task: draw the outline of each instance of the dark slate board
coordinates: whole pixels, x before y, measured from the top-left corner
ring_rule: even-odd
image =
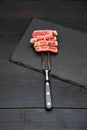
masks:
[[[61,26],[61,25],[54,24],[50,22],[34,18],[31,23],[28,27],[18,45],[10,59],[10,61],[24,66],[25,67],[39,71],[41,71],[42,70],[41,65],[41,55],[37,54],[29,44],[29,40],[34,29],[56,29],[59,33],[59,50],[58,54],[54,55],[51,55],[52,70],[51,70],[50,74],[55,77],[59,79],[64,80],[68,82],[82,86],[87,88],[87,34],[83,32],[69,28]]]

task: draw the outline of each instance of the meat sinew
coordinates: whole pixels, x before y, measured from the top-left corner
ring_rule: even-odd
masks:
[[[56,30],[35,30],[34,32],[33,30],[32,37],[36,37],[37,36],[49,34],[50,35],[56,35],[57,37],[58,34]]]
[[[34,46],[58,46],[58,42],[56,41],[49,40],[51,41],[47,40],[49,41],[45,40],[40,40],[42,41],[38,41],[34,43]]]
[[[56,53],[58,52],[58,45],[57,36],[58,34],[56,30],[35,30],[34,32],[33,30],[32,37],[30,40],[30,42],[33,46],[36,52],[49,52],[47,51],[51,52]]]
[[[35,51],[40,52],[46,52],[51,51],[49,52],[57,53],[58,51],[57,47],[51,46],[36,46],[34,47]]]
[[[48,40],[46,41],[51,40],[56,41],[57,39],[58,38],[52,35],[47,35],[49,34],[45,35],[34,37],[30,39],[30,43],[33,43],[37,41],[44,40]]]

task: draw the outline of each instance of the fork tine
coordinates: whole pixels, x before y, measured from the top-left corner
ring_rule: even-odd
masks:
[[[42,52],[42,66],[43,70],[44,70],[48,69],[50,72],[51,68],[51,59],[50,52],[47,52],[47,62],[46,64],[45,54],[46,53]]]
[[[42,67],[44,71],[45,69],[45,56],[43,51],[42,53]]]
[[[51,69],[51,59],[50,52],[48,52],[48,58],[47,56],[48,64],[48,68],[50,72]]]

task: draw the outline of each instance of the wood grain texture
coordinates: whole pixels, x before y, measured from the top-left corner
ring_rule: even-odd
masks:
[[[17,79],[15,77],[14,81],[11,77],[9,82],[9,80],[4,80],[4,82],[1,82],[0,85],[0,108],[18,108],[22,107],[33,108],[31,107],[39,108],[44,107],[44,82],[39,80],[35,81],[36,80],[31,80],[31,81],[27,79],[26,80],[22,80],[21,77]],[[52,81],[51,83],[53,102],[53,107],[56,108],[87,108],[87,90],[74,86],[64,87],[69,85],[66,85],[66,84],[59,81]]]
[[[87,111],[85,110],[81,110],[73,109],[75,110],[69,109],[54,109],[50,112],[48,112],[43,109],[12,109],[0,109],[0,130],[21,130],[28,130],[26,129],[33,130],[58,130],[56,129],[63,130],[86,130],[87,128]]]
[[[12,52],[13,48],[17,45],[16,41],[12,42],[12,41],[13,40],[9,39],[10,42],[8,44],[6,39],[5,38],[1,45],[0,52],[0,108],[22,108],[20,107],[30,108],[34,107],[43,108],[44,106],[44,76],[41,74],[35,71],[22,67],[18,65],[13,64],[9,62],[9,58]],[[87,108],[87,89],[82,88],[65,82],[63,81],[58,80],[54,78],[50,77],[51,79],[51,85],[53,101],[53,107],[56,108]],[[16,40],[18,40],[17,38]],[[10,43],[11,41],[12,43]]]
[[[53,101],[53,107],[54,105],[53,111],[47,112],[44,107],[44,96],[43,79],[43,75],[35,71],[13,64],[9,62],[9,58],[14,50],[18,44],[25,31],[32,19],[36,17],[56,23],[69,27],[73,26],[74,27],[79,30],[87,31],[87,3],[85,0],[71,1],[73,0],[68,1],[52,0],[15,0],[1,0],[0,3],[0,130],[87,130],[87,90],[83,88],[61,81],[51,77],[51,81]]]
[[[10,0],[12,1],[6,0],[8,1],[4,0],[6,1],[0,2],[0,16],[3,17],[16,17],[20,18],[25,17],[27,18],[32,17],[36,17],[43,18],[47,17],[51,18],[49,17],[56,18],[76,18],[74,17],[78,18],[82,17],[83,18],[87,17],[87,11],[86,6],[87,2],[83,0],[84,1],[72,1],[74,0],[70,1],[48,0],[40,1],[36,0],[38,1],[24,1],[22,0],[20,3],[20,0]]]

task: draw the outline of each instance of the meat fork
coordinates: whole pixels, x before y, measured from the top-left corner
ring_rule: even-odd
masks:
[[[50,52],[47,52],[47,64],[46,61],[45,54],[46,53],[42,52],[42,67],[45,74],[45,87],[44,85],[45,89],[45,106],[47,110],[51,110],[52,106],[52,100],[51,91],[51,87],[50,82],[49,73],[51,69],[51,59]]]

